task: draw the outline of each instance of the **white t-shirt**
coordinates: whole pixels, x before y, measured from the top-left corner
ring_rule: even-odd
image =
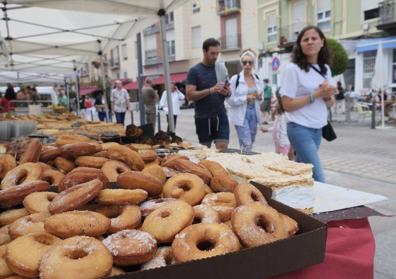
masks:
[[[113,103],[114,111],[117,112],[124,112],[127,110],[129,101],[129,95],[126,89],[123,89],[119,90],[116,88],[112,90],[111,95],[111,102]]]
[[[171,94],[172,99],[172,103],[173,115],[180,115],[181,111],[180,112],[180,107],[179,100],[184,100],[185,98],[185,96],[178,90],[175,92],[174,90]],[[166,113],[168,113],[168,109],[167,94],[166,89],[162,94],[159,105],[159,107],[162,107]]]
[[[311,68],[306,72],[298,67],[300,66],[290,62],[286,67],[282,77],[280,88],[280,95],[289,97],[293,99],[313,94],[325,80],[321,75]],[[315,99],[314,103],[306,105],[292,112],[286,112],[285,114],[288,122],[292,122],[307,127],[316,129],[321,128],[327,124],[327,108],[324,101],[321,97],[320,99]],[[332,77],[330,68],[326,65],[327,69],[326,78],[329,84],[335,85],[334,81]],[[318,69],[319,69],[319,65],[312,65]]]

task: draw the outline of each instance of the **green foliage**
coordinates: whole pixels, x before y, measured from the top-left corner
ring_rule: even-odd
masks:
[[[331,56],[331,61],[330,66],[332,70],[332,73],[334,76],[342,74],[345,71],[348,64],[348,55],[346,51],[342,45],[335,40],[333,39],[327,39],[327,41],[329,49]]]

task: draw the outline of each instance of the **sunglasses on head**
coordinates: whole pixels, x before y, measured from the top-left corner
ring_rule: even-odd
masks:
[[[242,61],[242,64],[245,65],[250,64],[248,65],[253,65],[253,61]]]

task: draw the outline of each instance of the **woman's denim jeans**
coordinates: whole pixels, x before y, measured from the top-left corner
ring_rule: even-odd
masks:
[[[302,126],[293,122],[289,122],[287,125],[287,131],[290,142],[296,152],[297,160],[298,162],[307,163],[313,164],[313,177],[315,181],[325,182],[325,179],[320,160],[318,153],[321,141],[322,135],[322,128],[318,129],[315,129]]]
[[[241,147],[241,152],[244,153],[248,154],[248,153],[252,152],[253,144],[255,141],[257,130],[258,121],[256,115],[256,111],[254,106],[255,105],[251,106],[248,105],[247,107],[244,121],[243,126],[239,126],[235,125],[236,131],[239,139],[240,149]]]

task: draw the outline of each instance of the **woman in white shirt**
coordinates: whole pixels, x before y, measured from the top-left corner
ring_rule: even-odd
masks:
[[[240,61],[243,69],[239,74],[235,75],[231,78],[231,89],[232,93],[230,97],[226,99],[229,106],[228,113],[230,123],[234,125],[237,132],[241,150],[242,153],[248,153],[252,152],[253,144],[254,143],[257,131],[257,126],[260,119],[260,104],[262,101],[262,92],[264,87],[263,83],[253,71],[254,67],[254,63],[256,55],[252,50],[248,49],[242,52],[240,56]]]
[[[176,130],[176,126],[177,116],[181,114],[179,101],[184,100],[185,98],[184,94],[180,92],[174,83],[172,81],[171,86],[171,91],[172,103],[174,122],[174,127]],[[169,125],[168,105],[167,98],[167,94],[166,89],[162,94],[159,105],[159,108],[164,110],[166,113],[166,117],[168,124],[167,132],[170,132]]]
[[[327,108],[332,106],[335,102],[334,96],[337,90],[331,75],[331,71],[329,65],[329,53],[325,36],[321,30],[314,26],[307,26],[300,32],[292,53],[292,62],[286,68],[282,75],[280,90],[283,106],[286,112],[287,128],[288,136],[292,146],[296,152],[298,162],[309,163],[313,164],[313,178],[317,181],[325,182],[325,180],[318,153],[319,148],[322,136],[322,129],[327,123]]]

